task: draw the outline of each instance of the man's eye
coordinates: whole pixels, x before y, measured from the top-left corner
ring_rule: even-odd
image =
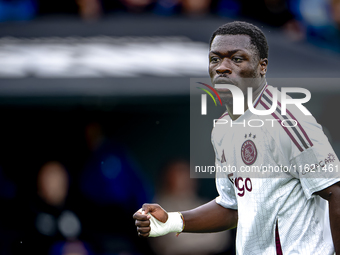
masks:
[[[239,57],[235,57],[234,56],[233,61],[237,62],[237,63],[242,61],[243,59]]]
[[[216,62],[215,63],[219,61],[219,58],[215,57],[213,57],[209,60],[212,62]]]

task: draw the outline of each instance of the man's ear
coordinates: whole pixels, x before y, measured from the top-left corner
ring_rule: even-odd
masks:
[[[267,72],[268,60],[267,58],[263,58],[265,59],[261,59],[259,63],[260,65],[260,73],[262,77],[265,76],[266,72]]]

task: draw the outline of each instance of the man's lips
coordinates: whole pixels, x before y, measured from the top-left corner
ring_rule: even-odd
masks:
[[[215,84],[229,84],[233,85],[234,84],[230,78],[223,76],[219,76],[215,78],[214,81]]]

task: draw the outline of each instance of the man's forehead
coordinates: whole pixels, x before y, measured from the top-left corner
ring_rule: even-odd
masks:
[[[213,40],[211,46],[211,51],[220,50],[226,50],[235,48],[240,49],[246,49],[250,50],[252,49],[251,40],[250,36],[246,35],[217,35]]]

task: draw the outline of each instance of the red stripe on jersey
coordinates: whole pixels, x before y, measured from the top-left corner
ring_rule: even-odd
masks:
[[[280,118],[273,112],[271,115],[279,122],[281,127],[284,129],[287,134],[291,139],[300,151],[301,152],[303,151],[302,147],[299,144],[295,139],[291,133],[290,133],[288,129],[281,124],[282,122]],[[261,100],[260,102],[263,107],[267,110],[269,110],[269,107]]]
[[[296,121],[298,126],[305,137],[310,145],[311,146],[313,146],[313,144],[309,138],[305,131],[297,120],[291,112],[290,112],[287,108],[286,111],[291,117],[293,119]],[[269,96],[273,97],[271,93],[267,88],[266,91],[267,92]],[[281,108],[281,104],[278,100],[278,104]]]
[[[276,221],[275,236],[276,250],[276,254],[279,255],[283,255],[282,248],[281,246],[279,234],[278,229],[278,225]]]
[[[219,119],[221,119],[225,116],[229,114],[227,113],[223,114]]]

